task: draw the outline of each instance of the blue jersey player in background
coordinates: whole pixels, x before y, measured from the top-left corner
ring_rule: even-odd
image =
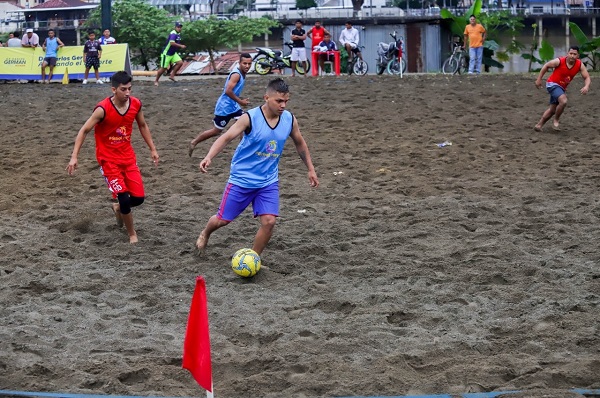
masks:
[[[279,187],[278,164],[287,138],[291,137],[298,153],[308,170],[309,185],[316,187],[320,184],[312,162],[308,147],[299,129],[297,119],[285,109],[289,100],[289,88],[282,78],[278,78],[269,83],[264,97],[265,103],[259,107],[251,109],[245,114],[225,133],[214,142],[205,158],[200,162],[200,170],[205,174],[213,159],[235,138],[242,137],[232,159],[230,173],[217,214],[211,217],[199,236],[196,243],[197,248],[202,251],[206,248],[210,236],[213,232],[234,220],[251,202],[254,216],[259,218],[260,226],[255,238],[252,249],[260,255],[271,238],[279,211]]]
[[[243,99],[240,97],[244,87],[246,75],[252,64],[252,58],[250,54],[246,53],[241,53],[238,67],[230,73],[226,81],[222,92],[215,105],[214,120],[214,126],[210,129],[203,132],[190,142],[189,146],[188,155],[191,156],[196,145],[201,142],[217,135],[222,131],[231,119],[237,119],[244,113],[241,107],[249,106],[249,101],[247,98]]]

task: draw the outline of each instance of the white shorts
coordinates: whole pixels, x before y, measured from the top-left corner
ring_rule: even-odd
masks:
[[[299,48],[294,47],[292,50],[291,55],[291,61],[307,61],[306,48],[302,47],[303,48],[297,47]]]
[[[352,49],[356,49],[357,48],[357,44],[356,43],[352,43],[346,42],[348,43],[344,43],[350,45],[351,50]]]

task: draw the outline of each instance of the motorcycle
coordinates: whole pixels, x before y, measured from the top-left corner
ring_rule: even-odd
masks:
[[[286,68],[291,68],[291,53],[283,56],[282,51],[263,47],[256,48],[257,52],[253,59],[255,71],[261,75],[265,75],[274,70],[280,70],[282,71]],[[296,64],[296,71],[302,75],[309,72],[311,66],[309,59],[306,60],[308,69],[305,72],[303,62],[299,61]],[[285,44],[292,50],[293,46],[291,42],[286,42]]]
[[[395,40],[389,43],[382,42],[378,43],[378,48],[377,52],[378,56],[376,64],[376,73],[380,75],[387,70],[388,74],[400,74],[400,67],[403,74],[406,70],[406,62],[402,56],[403,52],[403,41],[402,37],[398,38],[396,30],[389,35]]]

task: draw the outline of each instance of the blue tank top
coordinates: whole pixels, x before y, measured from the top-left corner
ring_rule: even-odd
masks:
[[[232,75],[235,73],[239,74],[240,77],[238,82],[232,91],[239,97],[240,97],[245,83],[245,79],[240,70],[237,68],[230,73],[225,83],[222,93],[218,99],[215,106],[215,110],[214,114],[220,116],[226,116],[238,112],[241,108],[239,104],[231,98],[225,93],[227,86]]]
[[[278,166],[285,142],[291,133],[293,125],[293,115],[287,110],[281,115],[275,129],[269,126],[260,106],[247,111],[250,118],[250,131],[245,133],[232,158],[230,176],[228,182],[245,188],[262,188],[278,181]]]
[[[47,38],[45,43],[46,47],[46,57],[57,57],[58,42],[57,41],[56,37],[52,39],[48,38]]]

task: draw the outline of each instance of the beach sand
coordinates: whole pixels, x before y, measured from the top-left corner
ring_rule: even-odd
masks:
[[[251,247],[258,224],[249,209],[227,227],[215,232],[204,255],[199,255],[193,246],[208,217],[216,213],[227,178],[235,141],[213,160],[209,174],[201,174],[197,166],[213,141],[200,144],[190,159],[187,154],[188,142],[199,132],[210,127],[215,103],[225,78],[188,80],[174,84],[165,79],[158,88],[145,81],[135,83],[133,95],[139,96],[162,161],[154,168],[147,148],[136,129],[133,140],[146,187],[146,203],[133,211],[140,243],[130,246],[125,231],[117,228],[111,209],[111,198],[95,162],[93,135],[87,136],[74,177],[65,172],[77,132],[97,103],[111,92],[106,85],[0,84],[5,103],[0,109],[2,144],[0,184],[0,389],[129,395],[200,396],[204,394],[181,364],[183,339],[196,275],[206,277],[215,397],[321,397],[363,395],[393,395],[528,390],[523,396],[566,397],[568,388],[600,388],[600,277],[599,224],[600,148],[597,108],[600,98],[594,84],[588,96],[580,96],[581,77],[572,82],[561,132],[532,130],[548,103],[547,93],[534,87],[535,76],[488,75],[479,77],[408,75],[403,79],[390,76],[289,78],[292,93],[288,108],[297,116],[322,184],[317,190],[309,187],[306,170],[290,139],[280,163],[280,216],[274,235],[262,257],[265,267],[255,278],[244,280],[231,272],[230,257],[238,248]],[[268,77],[249,76],[244,93],[255,107],[261,104]]]

